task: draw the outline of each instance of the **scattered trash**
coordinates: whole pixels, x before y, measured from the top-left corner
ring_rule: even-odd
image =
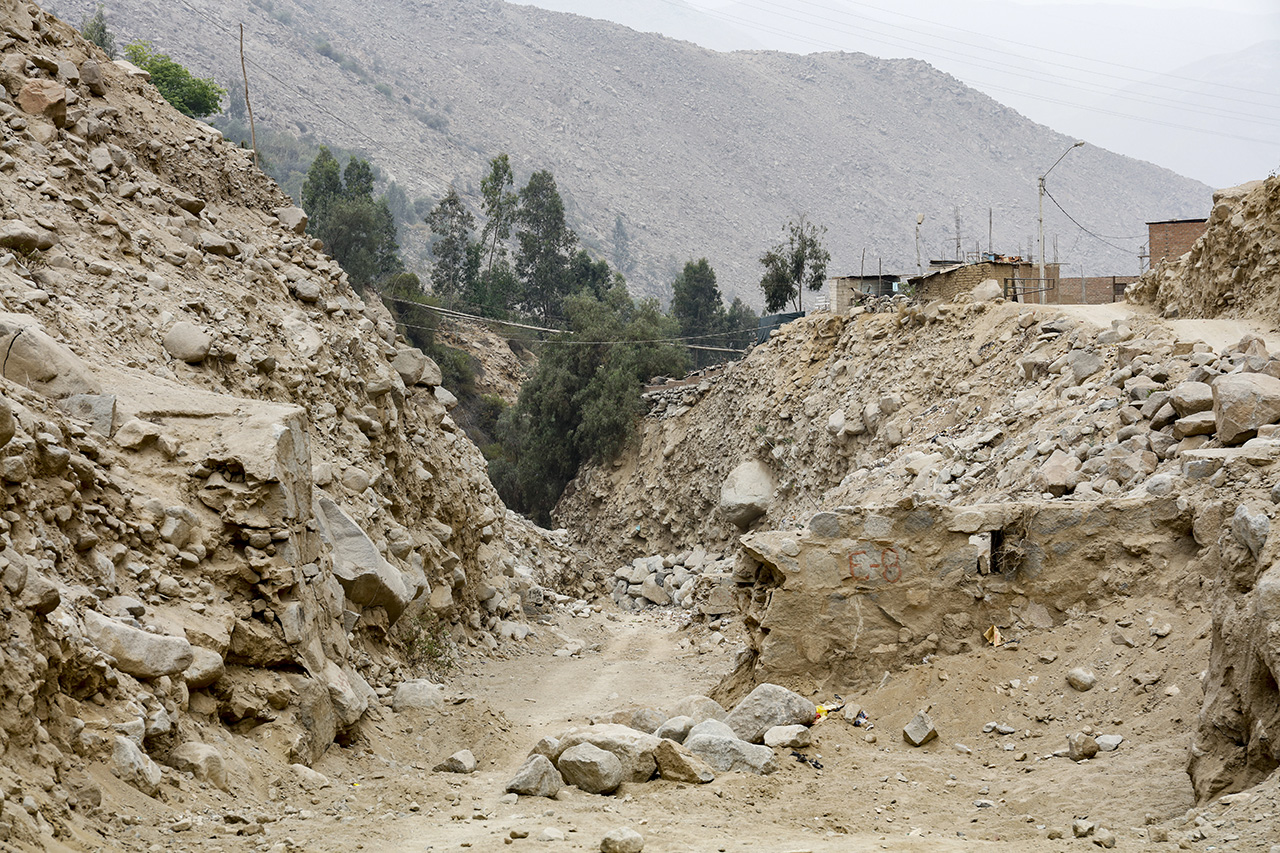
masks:
[[[869,730],[875,727],[874,725],[869,719],[865,711],[859,711],[853,722],[854,727],[861,727]]]
[[[806,754],[793,750],[791,753],[798,763],[807,764],[813,768],[819,770],[823,768],[822,763],[814,759],[809,758]]]
[[[997,626],[993,625],[984,633],[984,638],[989,642],[991,646],[996,647],[1003,645],[1004,640]]]
[[[814,723],[819,722],[824,719],[830,714],[838,712],[844,708],[844,702],[838,702],[819,704],[816,708]]]

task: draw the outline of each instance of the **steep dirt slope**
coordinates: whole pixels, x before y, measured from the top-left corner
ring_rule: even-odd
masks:
[[[1195,734],[1188,758],[1191,785],[1201,800],[1273,778],[1277,765],[1276,541],[1268,536],[1275,505],[1280,362],[1251,330],[1270,331],[1244,322],[1199,340],[1197,320],[1161,318],[1144,305],[1112,306],[1103,311],[1047,309],[965,297],[954,304],[910,306],[893,315],[815,316],[787,325],[745,359],[699,384],[656,392],[639,439],[614,465],[582,472],[558,507],[557,517],[590,547],[616,561],[701,546],[738,552],[737,566],[707,584],[733,596],[749,630],[749,654],[722,690],[731,699],[762,679],[862,693],[883,673],[983,647],[1036,629],[1067,636],[1094,616],[1145,601],[1167,611],[1211,607],[1210,648],[1181,646],[1191,671],[1204,670],[1200,720],[1169,720],[1173,735]],[[1248,294],[1260,305],[1275,297],[1269,237],[1276,227],[1271,181],[1247,194],[1223,195],[1213,229],[1180,276],[1157,270],[1151,277],[1192,303],[1210,292]],[[1142,624],[1112,615],[1115,646],[1131,649]]]
[[[189,0],[177,6],[146,0],[120,0],[108,7],[109,21],[122,40],[148,38],[200,73],[239,87],[238,25],[243,23],[257,118],[274,126],[313,133],[317,139],[365,151],[414,195],[441,196],[452,181],[477,210],[479,184],[491,156],[507,151],[521,182],[535,169],[552,169],[569,208],[571,224],[597,255],[619,264],[614,225],[620,216],[633,262],[623,269],[637,293],[662,296],[685,261],[705,256],[718,271],[721,290],[759,306],[759,255],[781,237],[785,222],[803,213],[827,227],[834,273],[857,272],[864,250],[869,272],[882,257],[886,271],[914,270],[915,214],[925,214],[921,245],[926,258],[954,255],[955,210],[961,213],[964,251],[987,250],[988,212],[994,206],[994,250],[1029,253],[1036,215],[1036,179],[1075,141],[1033,122],[918,60],[884,60],[861,54],[719,53],[600,21],[488,0],[325,0],[321,2]],[[1206,214],[1209,188],[1156,167],[1089,146],[1074,152],[1054,173],[1049,189],[1078,220],[1100,234],[1140,235],[1144,221]],[[1134,270],[1137,257],[1085,239],[1064,262],[1120,273]],[[1047,235],[1071,246],[1077,228],[1047,205]],[[54,0],[51,7],[71,21],[94,11],[92,0]],[[324,44],[347,68],[316,51]]]
[[[1280,178],[1272,177],[1215,193],[1213,208],[1205,234],[1185,256],[1165,263],[1147,273],[1131,289],[1130,300],[1155,306],[1167,315],[1194,318],[1246,318],[1255,320],[1274,330],[1280,326],[1277,322],[1280,306]]]
[[[302,213],[219,134],[172,111],[151,85],[84,44],[73,30],[27,2],[0,2],[0,310],[1,392],[0,651],[0,840],[27,849],[62,843],[101,848],[107,837],[124,835],[122,814],[168,802],[253,802],[292,764],[311,765],[339,742],[357,745],[401,683],[443,662],[451,643],[487,653],[526,636],[523,608],[545,600],[543,585],[575,575],[569,550],[505,510],[486,478],[484,460],[452,421],[437,367],[398,337],[387,310],[353,292],[340,268],[301,233]]]

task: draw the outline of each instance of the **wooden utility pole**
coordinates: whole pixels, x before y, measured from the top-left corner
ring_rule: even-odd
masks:
[[[258,154],[256,146],[256,133],[253,113],[249,97],[249,88],[244,53],[244,29],[243,24],[240,24],[240,56],[242,68],[242,75],[244,83],[244,95],[246,107],[248,113],[251,132],[251,143],[253,151],[253,161],[256,168],[258,165]]]

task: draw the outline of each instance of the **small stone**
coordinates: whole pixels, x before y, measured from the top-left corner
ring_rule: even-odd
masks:
[[[1115,751],[1124,742],[1124,737],[1119,735],[1100,735],[1095,738],[1100,752],[1108,752]]]
[[[1093,688],[1096,684],[1096,677],[1093,672],[1082,667],[1077,667],[1069,672],[1066,676],[1068,684],[1074,689],[1081,692],[1085,692]]]
[[[437,772],[444,772],[460,774],[469,774],[474,772],[477,766],[477,762],[470,750],[464,749],[455,753],[435,766],[433,770]]]
[[[1093,736],[1079,732],[1068,736],[1068,757],[1073,761],[1078,762],[1095,757],[1099,750],[1099,745]]]
[[[913,718],[903,729],[903,738],[914,747],[919,747],[936,738],[938,734],[934,725],[927,713],[920,711]]]
[[[601,853],[642,853],[644,846],[644,839],[639,833],[628,827],[623,827],[611,831],[603,837],[600,847]]]
[[[1072,824],[1072,832],[1074,837],[1079,838],[1083,838],[1093,834],[1097,827],[1093,822],[1083,819],[1075,819]]]
[[[1115,834],[1106,828],[1099,827],[1095,831],[1092,838],[1094,844],[1107,849],[1114,848],[1117,840]]]
[[[774,748],[799,749],[808,747],[812,741],[811,729],[803,725],[789,725],[770,728],[764,735],[764,745]]]
[[[553,827],[546,827],[539,834],[537,840],[543,842],[556,842],[565,840],[565,834],[563,831]]]

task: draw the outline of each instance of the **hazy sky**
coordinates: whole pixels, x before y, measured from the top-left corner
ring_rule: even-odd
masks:
[[[774,49],[801,53],[838,50],[923,59],[1033,119],[1089,143],[1161,165],[1219,188],[1262,177],[1280,168],[1280,0],[1129,0],[1122,2],[1071,0],[660,0],[523,0],[543,7],[617,21],[631,27],[693,41],[713,49]]]

